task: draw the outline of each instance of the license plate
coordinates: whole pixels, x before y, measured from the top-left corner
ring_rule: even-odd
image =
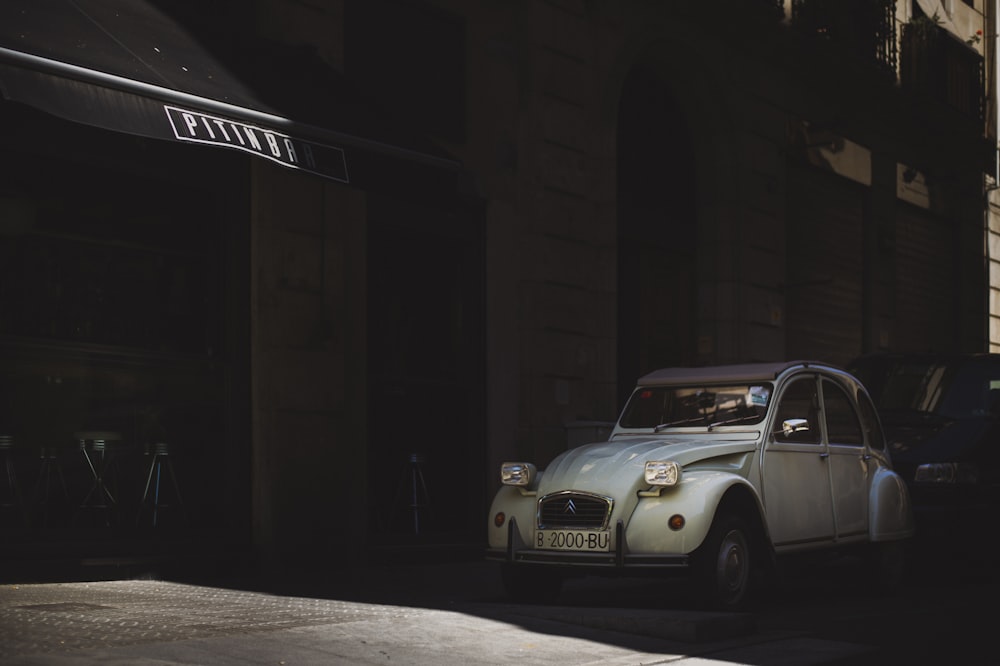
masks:
[[[536,535],[536,549],[605,552],[610,552],[610,531],[574,530],[537,530]]]

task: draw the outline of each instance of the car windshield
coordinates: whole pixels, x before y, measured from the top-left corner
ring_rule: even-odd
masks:
[[[764,419],[772,391],[771,383],[719,386],[655,386],[641,387],[634,392],[624,410],[619,425],[624,428],[651,428],[658,430],[674,427],[711,427],[723,425],[756,424]]]
[[[883,412],[916,412],[950,418],[960,418],[988,413],[1000,404],[1000,368],[996,363],[983,361],[962,362],[913,358],[895,360],[888,363],[859,363],[854,372],[868,388],[878,409]]]
[[[881,410],[907,410],[930,413],[937,413],[946,394],[954,379],[955,373],[944,363],[917,361],[895,363],[886,368],[882,377],[866,377],[861,380],[867,381],[874,393],[873,398]]]

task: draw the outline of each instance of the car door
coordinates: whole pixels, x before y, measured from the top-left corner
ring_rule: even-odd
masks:
[[[835,534],[834,512],[832,502],[827,448],[823,440],[817,375],[808,374],[799,376],[786,385],[779,396],[762,460],[762,486],[768,526],[775,547],[787,549],[833,539]],[[809,425],[807,429],[790,432],[782,432],[782,424],[793,419],[805,419]]]
[[[837,539],[848,539],[868,536],[868,503],[870,479],[870,456],[865,446],[864,432],[854,403],[845,389],[838,383],[826,377],[821,383],[826,429],[827,447]]]

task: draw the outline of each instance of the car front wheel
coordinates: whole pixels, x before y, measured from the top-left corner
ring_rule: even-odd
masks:
[[[744,523],[738,516],[729,514],[718,517],[701,547],[697,551],[694,560],[695,572],[699,598],[703,605],[716,610],[736,610],[742,608],[747,601],[750,586],[752,562],[749,533]]]

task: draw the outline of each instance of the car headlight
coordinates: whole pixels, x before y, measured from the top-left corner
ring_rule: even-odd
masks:
[[[974,465],[963,463],[930,463],[919,465],[915,472],[914,481],[918,483],[939,484],[973,484],[978,482],[978,468]]]
[[[520,486],[529,486],[535,477],[537,472],[536,468],[532,463],[516,462],[508,462],[501,465],[501,481],[503,485]]]
[[[671,486],[675,485],[680,481],[681,475],[681,468],[679,464],[673,461],[648,461],[645,465],[645,479],[648,484],[656,486]]]

